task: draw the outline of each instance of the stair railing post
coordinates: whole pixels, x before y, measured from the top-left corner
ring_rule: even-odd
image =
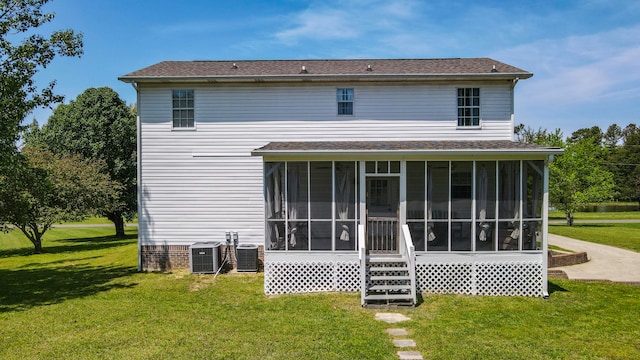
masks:
[[[365,306],[366,288],[366,244],[365,225],[358,225],[358,241],[359,251],[360,269],[361,291],[361,306]]]
[[[401,237],[403,241],[402,252],[406,254],[408,260],[408,264],[411,287],[411,293],[413,304],[415,305],[417,301],[416,279],[415,248],[409,230],[408,225],[404,224],[402,227],[402,233]]]

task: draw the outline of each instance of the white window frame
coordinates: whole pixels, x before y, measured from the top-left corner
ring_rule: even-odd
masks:
[[[354,109],[354,105],[355,93],[354,88],[337,88],[336,94],[337,104],[337,116],[353,116],[355,112]],[[351,104],[350,113],[341,113],[341,105]]]
[[[481,96],[481,91],[479,87],[462,87],[456,89],[457,113],[457,128],[479,128],[481,125],[481,108],[480,104]],[[473,113],[477,108],[477,115]],[[469,115],[464,113],[469,110]],[[473,122],[477,119],[477,123]]]
[[[195,130],[195,91],[192,89],[173,89],[171,93],[172,113],[172,128],[175,130]],[[184,98],[180,95],[184,92]],[[176,99],[178,103],[176,106]]]

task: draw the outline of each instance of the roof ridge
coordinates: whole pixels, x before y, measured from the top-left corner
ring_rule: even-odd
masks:
[[[320,59],[304,58],[306,59],[204,59],[182,60],[164,60],[159,63],[174,62],[178,63],[199,62],[205,63],[212,62],[212,63],[219,62],[285,62],[308,61],[313,61],[324,62],[328,61],[343,62],[366,61],[435,61],[458,60],[478,60],[482,59],[496,61],[487,57],[470,57],[466,58],[458,57],[442,57],[438,58],[361,58],[339,59],[324,58]]]

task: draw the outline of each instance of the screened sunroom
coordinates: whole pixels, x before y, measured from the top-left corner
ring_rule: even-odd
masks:
[[[265,247],[265,289],[267,293],[322,291],[357,291],[361,285],[361,266],[359,248],[364,246],[367,255],[401,253],[404,242],[409,241],[415,256],[417,289],[422,292],[542,296],[546,291],[546,248],[547,160],[557,149],[497,141],[493,142],[370,142],[318,143],[272,143],[253,152],[264,159]],[[403,236],[404,225],[409,233]]]

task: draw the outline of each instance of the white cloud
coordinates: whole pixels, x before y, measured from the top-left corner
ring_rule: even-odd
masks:
[[[340,39],[353,38],[359,35],[357,30],[350,26],[349,16],[344,10],[328,9],[320,10],[307,10],[296,16],[296,24],[293,28],[276,33],[276,37],[286,43],[293,43],[304,38],[319,39]]]
[[[495,58],[514,64],[527,70],[532,71],[535,75],[523,89],[523,98],[524,102],[548,106],[560,106],[597,101],[599,99],[614,96],[633,96],[634,92],[629,89],[640,87],[640,25],[595,34],[537,41],[493,54]]]
[[[528,124],[536,128],[540,126],[550,129],[561,128],[566,136],[576,129],[597,125],[604,129],[611,123],[625,124],[631,121],[637,121],[640,110],[640,49],[640,24],[585,35],[539,40],[494,53],[489,56],[535,73],[534,77],[518,85],[516,96],[516,121]]]
[[[286,29],[276,33],[275,38],[281,42],[290,45],[307,40],[329,40],[334,39],[338,40],[362,38],[364,40],[368,34],[377,33],[388,31],[392,33],[402,32],[401,21],[411,18],[414,14],[415,2],[410,0],[378,1],[370,1],[352,0],[350,1],[336,1],[321,5],[314,5],[298,13],[290,15],[292,19],[285,27]]]

